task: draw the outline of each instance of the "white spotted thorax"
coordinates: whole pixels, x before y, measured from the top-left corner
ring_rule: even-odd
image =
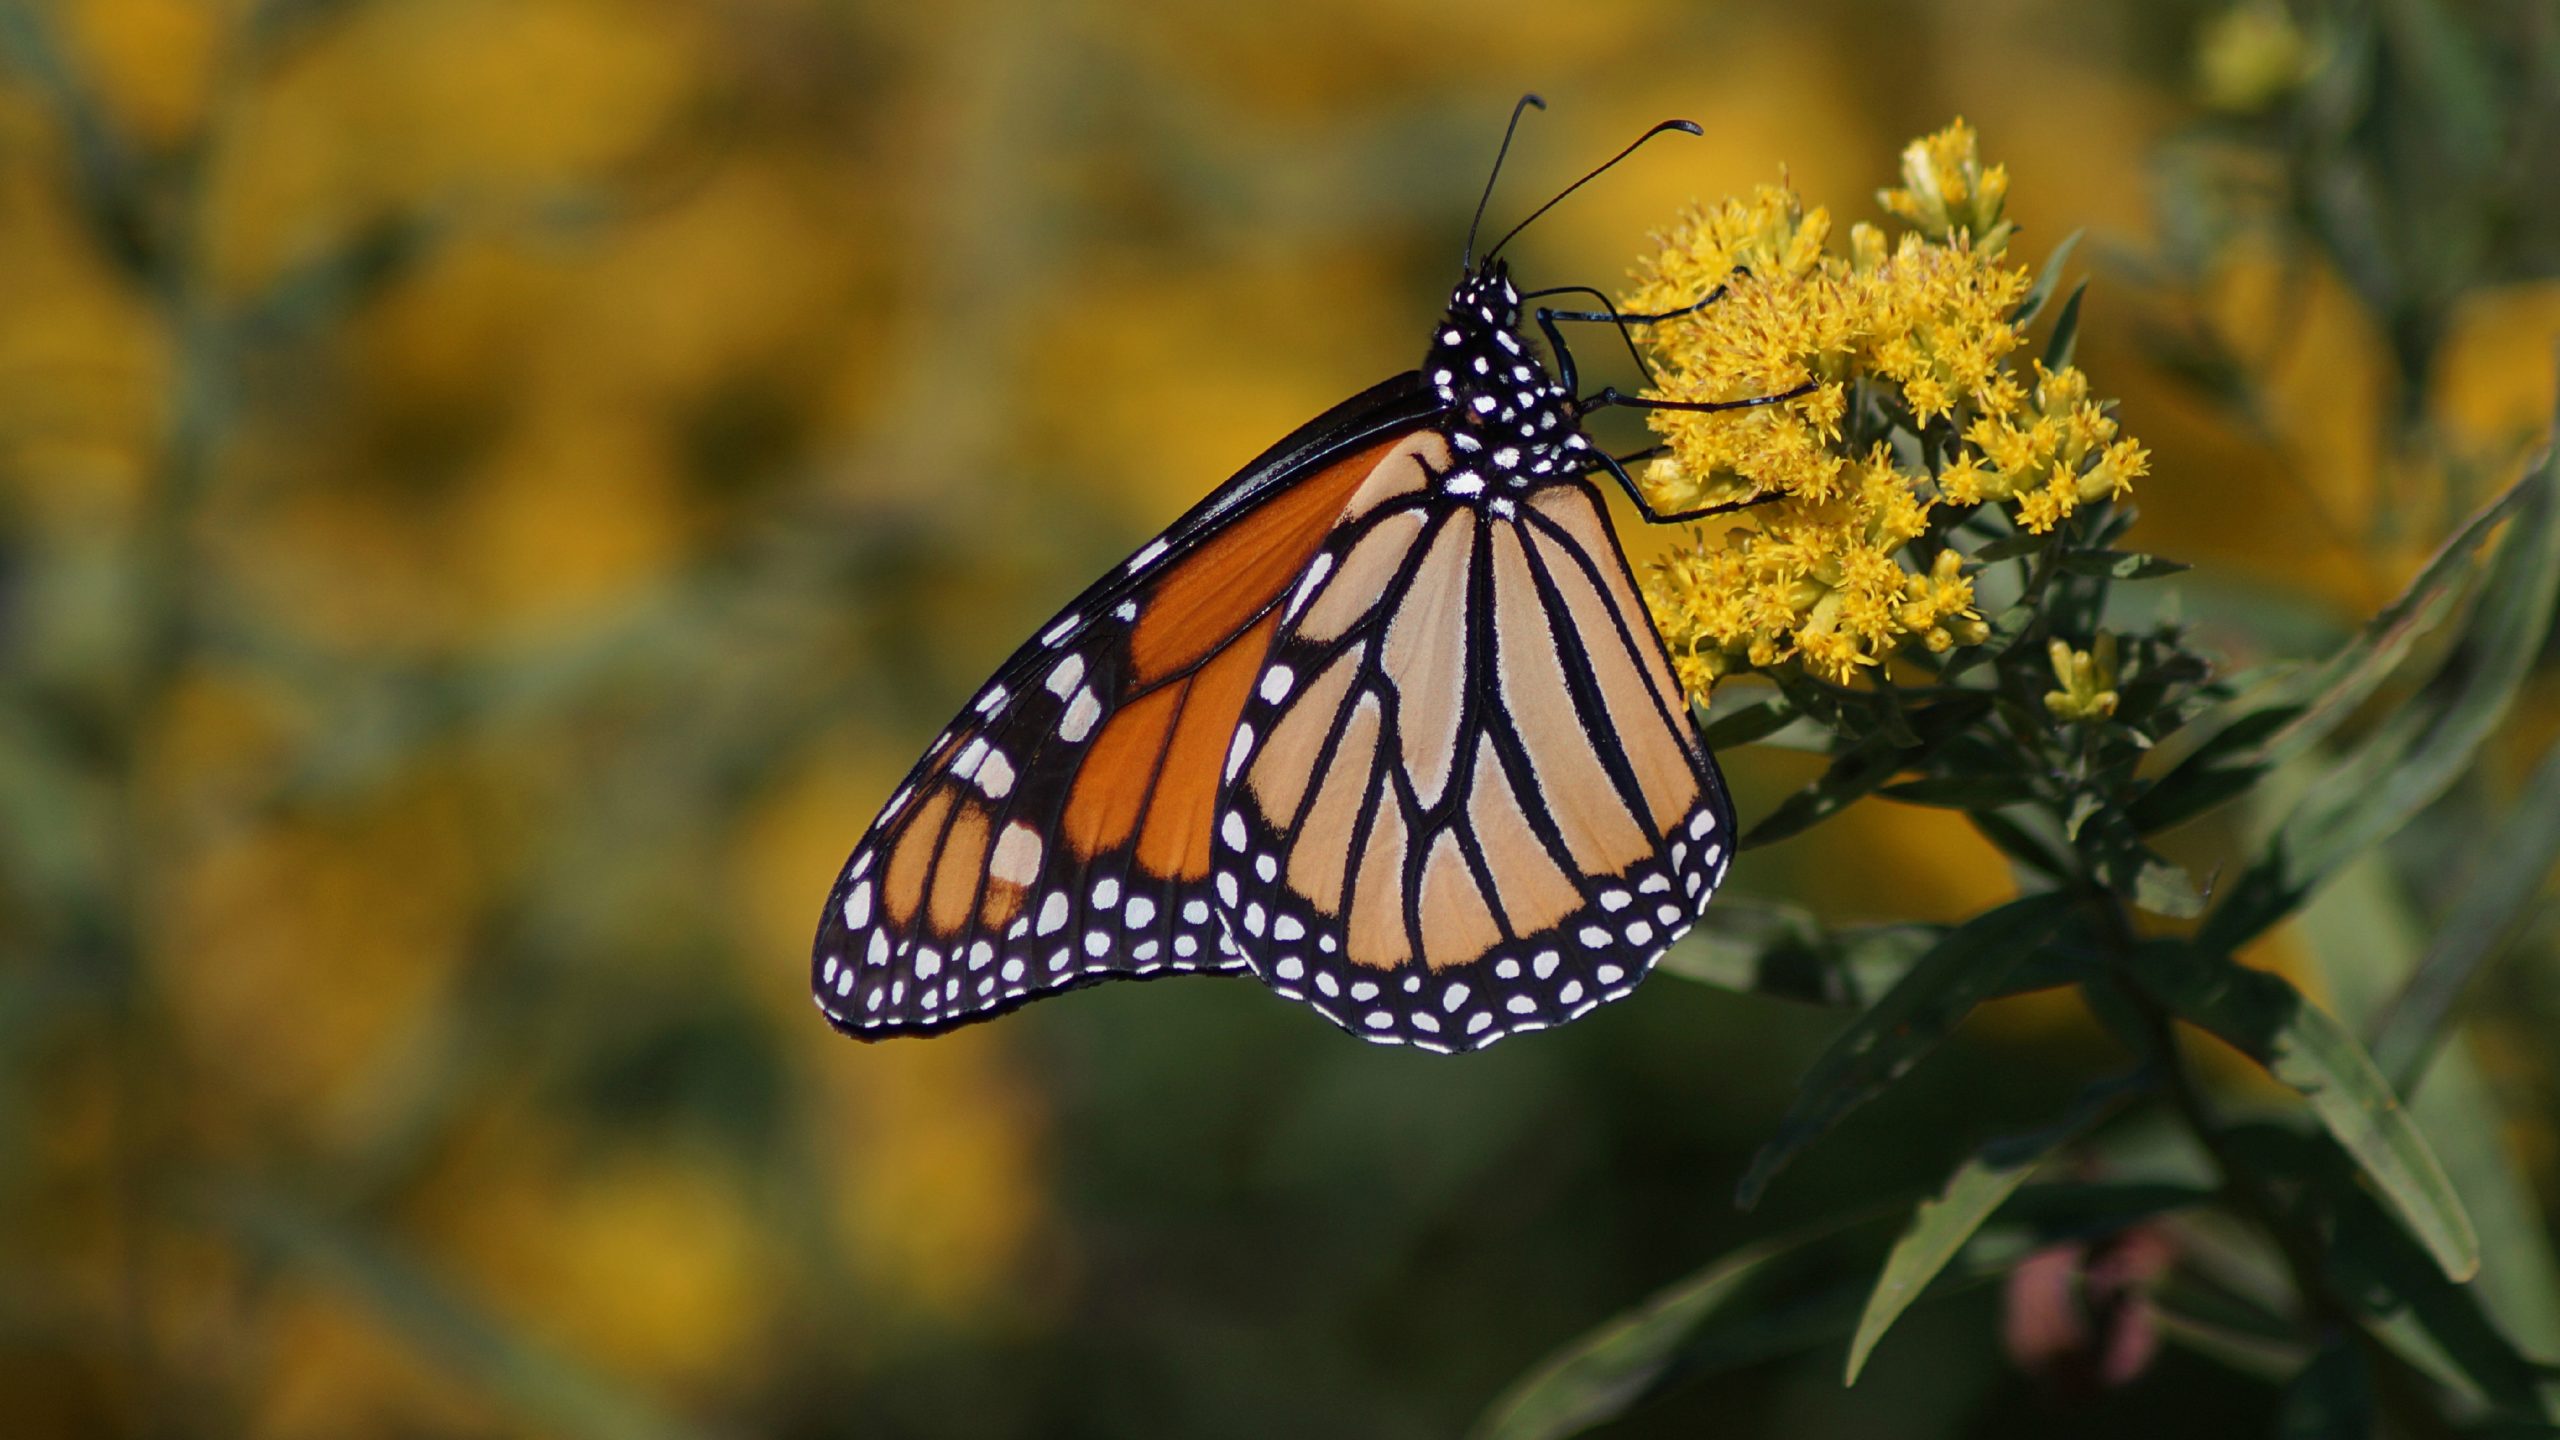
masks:
[[[1554,380],[1518,334],[1522,316],[1520,296],[1501,261],[1460,281],[1428,352],[1422,373],[1439,400],[1451,408],[1446,426],[1453,464],[1437,481],[1442,492],[1458,497],[1505,496],[1590,468],[1571,452],[1588,450],[1588,443],[1575,423],[1574,396]]]

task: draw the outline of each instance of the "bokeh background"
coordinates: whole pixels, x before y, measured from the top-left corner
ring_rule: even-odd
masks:
[[[2392,0],[2303,7],[2381,19],[2421,69],[2451,44],[2491,66],[2437,76],[2507,204],[2491,237],[2407,308],[2291,222],[2288,135],[2263,128],[2318,57],[2283,7],[2180,0],[1587,0],[1134,7],[1079,0],[0,0],[0,1410],[0,1431],[32,1435],[1447,1436],[1544,1353],[1749,1235],[1937,1181],[1971,1142],[2039,1115],[2119,1057],[2067,1006],[2008,1001],[1743,1214],[1730,1187],[1839,1014],[1665,979],[1579,1025],[1458,1062],[1363,1047],[1249,985],[1194,981],[1087,991],[936,1041],[865,1047],[834,1037],[804,998],[807,942],[834,869],[923,742],[1051,609],[1276,436],[1420,355],[1510,100],[1543,91],[1492,213],[1513,217],[1658,118],[1698,119],[1541,223],[1512,252],[1533,282],[1614,284],[1677,206],[1785,175],[1841,221],[1870,217],[1903,142],[1961,113],[2008,166],[2025,257],[2085,227],[2081,362],[2157,455],[2136,543],[2198,565],[2164,592],[2237,663],[2316,652],[2348,631],[2544,431],[2560,334],[2560,242],[2522,199],[2560,186],[2560,28],[2549,5]],[[2105,1396],[2058,1392],[2003,1357],[1996,1290],[1916,1311],[1846,1391],[1835,1346],[1720,1375],[1613,1435],[2258,1434],[2277,1392],[2179,1349]],[[1740,865],[1736,885],[1847,918],[1960,917],[2012,893],[2003,864],[1953,816],[1874,802]],[[2332,997],[2422,937],[2476,808],[2510,792],[2560,718],[2552,675],[2508,741],[2392,861],[2367,864],[2260,957]],[[2548,917],[2519,938],[2487,1016],[2443,1062],[2545,1264],[2560,1171]],[[2423,239],[2448,201],[2418,163],[2361,198]],[[1728,756],[1746,817],[1810,773],[1803,756]],[[2181,855],[2208,873],[2226,837],[2201,826]],[[2506,1317],[2550,1350],[2560,1318]]]

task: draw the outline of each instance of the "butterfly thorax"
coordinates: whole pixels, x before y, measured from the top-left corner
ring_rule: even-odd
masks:
[[[1452,467],[1438,479],[1441,490],[1457,496],[1524,490],[1586,469],[1579,454],[1589,447],[1578,426],[1571,393],[1556,382],[1520,335],[1521,298],[1500,262],[1466,276],[1456,288],[1424,363],[1423,374],[1449,412],[1443,424],[1452,450]]]

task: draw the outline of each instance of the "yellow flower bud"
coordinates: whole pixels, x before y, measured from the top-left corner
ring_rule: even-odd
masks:
[[[2045,706],[2057,719],[2067,722],[2091,722],[2113,716],[2120,698],[2115,689],[2117,652],[2114,636],[2102,633],[2094,643],[2094,652],[2075,650],[2066,641],[2057,638],[2049,643],[2049,661],[2061,688],[2043,695]]]

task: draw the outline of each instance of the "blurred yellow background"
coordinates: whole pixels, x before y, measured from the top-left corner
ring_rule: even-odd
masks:
[[[1419,359],[1510,101],[1542,91],[1492,211],[1513,217],[1661,117],[1699,120],[1540,222],[1511,253],[1533,282],[1614,285],[1677,206],[1785,173],[1844,220],[1867,215],[1903,141],[1961,112],[2009,167],[2022,256],[2087,228],[2083,363],[2157,454],[2137,541],[2200,566],[2189,611],[2248,659],[2308,651],[2386,598],[2459,507],[2390,450],[2391,340],[2340,278],[2241,236],[2190,286],[2157,265],[2156,160],[2207,98],[2196,52],[2218,5],[2063,0],[1305,4],[1264,8],[781,0],[7,0],[0,16],[0,635],[7,649],[0,1031],[0,1395],[9,1434],[1448,1434],[1518,1368],[1739,1233],[1725,1190],[1829,1019],[1658,980],[1641,1002],[1469,1063],[1369,1052],[1242,985],[1116,986],[929,1043],[849,1045],[806,1004],[806,943],[835,867],[916,751],[996,661],[1087,579],[1306,416]],[[1871,803],[1738,869],[1741,885],[1852,917],[1959,917],[2010,892],[1997,857],[1949,814]],[[2550,412],[2560,285],[2472,295],[2418,409],[2485,472],[2511,464]],[[1988,1343],[1954,1325],[1914,1330],[1852,1397],[1787,1371],[1726,1394],[1730,1433],[1847,1434],[1896,1405],[1916,1433],[2028,1433],[1986,1357],[1964,1392],[1931,1368]],[[1948,1061],[1947,1113],[2035,1113],[2087,1035],[2032,1002],[1993,1014],[1977,1056]],[[2269,403],[2252,419],[2200,397],[2148,341],[2197,324],[2247,339]],[[1864,1170],[1934,1177],[1945,1152],[1879,1123],[1804,1168],[1803,1204]],[[1729,756],[1747,816],[1804,776],[1799,756]]]

